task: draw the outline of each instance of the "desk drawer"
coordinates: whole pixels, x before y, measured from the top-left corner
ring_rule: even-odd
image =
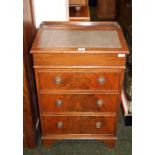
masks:
[[[69,5],[75,6],[79,6],[80,4],[80,6],[87,5],[88,1],[86,0],[69,0]]]
[[[118,97],[120,96],[113,94],[41,94],[40,97],[40,103],[41,111],[45,113],[48,112],[48,113],[53,112],[77,112],[75,111],[84,112],[116,112],[118,104]]]
[[[118,69],[109,69],[97,70],[90,69],[92,70],[77,70],[79,69],[70,70],[64,69],[60,70],[40,69],[38,73],[39,83],[39,88],[42,90],[110,90],[108,91],[115,90],[119,90],[120,85],[120,81],[121,71]]]
[[[114,134],[116,121],[116,116],[43,116],[42,119],[43,126],[43,130],[44,136],[52,134]]]
[[[67,52],[69,53],[54,53],[50,54],[51,53],[41,54],[33,54],[33,57],[34,67],[39,68],[46,67],[50,68],[51,67],[56,67],[73,66],[73,67],[80,66],[88,66],[92,67],[99,66],[121,66],[123,67],[125,65],[126,57],[118,57],[118,54],[106,54],[90,53],[92,54],[85,53],[87,54],[81,53],[71,53],[70,54],[68,50]]]

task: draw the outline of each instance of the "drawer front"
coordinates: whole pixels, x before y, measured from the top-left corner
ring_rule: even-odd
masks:
[[[52,134],[114,134],[115,130],[115,126],[116,118],[115,116],[77,116],[43,116],[42,118],[43,128],[43,132],[44,136]]]
[[[84,112],[116,112],[116,111],[118,104],[118,95],[106,94],[41,94],[40,97],[40,103],[41,111],[44,112],[77,112],[75,111]]]
[[[87,4],[87,0],[69,0],[69,5],[75,5],[73,6],[80,5],[86,5]]]
[[[62,54],[57,53],[54,53],[50,54],[33,54],[33,57],[34,67],[40,68],[42,67],[46,67],[47,65],[48,69],[51,65],[53,67],[70,66],[74,66],[72,67],[79,66],[124,66],[125,64],[126,57],[118,57],[118,54],[94,54],[96,53],[88,54],[89,53],[83,54],[85,53],[77,54],[73,53],[75,54],[69,53],[71,54],[65,53],[60,53]],[[68,50],[67,52],[69,52]]]
[[[39,70],[38,74],[39,78],[39,88],[45,90],[110,90],[108,91],[115,90],[119,90],[120,82],[121,71],[117,69],[112,71],[110,69],[104,70],[99,72],[95,71],[94,72],[89,70],[82,71],[76,70],[72,71],[62,70],[53,71],[55,70],[44,69],[46,70]]]

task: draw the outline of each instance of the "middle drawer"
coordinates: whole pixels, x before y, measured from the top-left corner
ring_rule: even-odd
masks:
[[[82,112],[116,112],[116,111],[118,104],[118,97],[120,97],[116,94],[40,94],[40,103],[39,101],[40,107],[42,112],[73,112],[77,111]]]
[[[39,88],[42,90],[104,90],[106,91],[119,90],[120,82],[121,70],[117,69],[99,69],[101,70],[93,69],[86,69],[88,70],[80,69],[82,70],[78,69],[71,70],[65,69],[54,70],[46,69],[39,69],[37,73],[38,73],[39,84]]]

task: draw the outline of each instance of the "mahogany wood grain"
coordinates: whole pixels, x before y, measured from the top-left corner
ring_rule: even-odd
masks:
[[[115,30],[119,28],[120,28],[120,26],[118,22],[114,21],[101,21],[93,22],[95,21],[87,22],[67,22],[63,21],[65,22],[57,21],[55,22],[51,21],[53,22],[49,21],[43,21],[40,26],[40,28],[50,28],[63,29],[61,28],[70,29],[82,29],[80,28],[85,29],[104,29],[108,30],[115,29]]]
[[[85,70],[83,69],[77,69],[71,70],[67,69],[59,70],[54,69],[48,70],[50,69],[43,70],[39,69],[38,72],[39,82],[39,86],[41,90],[59,90],[63,89],[70,90],[95,90],[97,89],[102,90],[100,89],[109,90],[118,90],[120,85],[119,82],[121,70],[115,69],[102,69],[104,70],[90,69]],[[58,78],[60,78],[61,81],[60,84],[56,84],[55,80]],[[100,78],[104,80],[103,84],[99,82]]]
[[[99,117],[110,116],[114,116],[118,113],[114,112],[76,112],[78,111],[74,112],[65,112],[61,111],[63,112],[53,112],[47,113],[47,112],[40,114],[43,116],[88,116],[86,117],[93,116]]]
[[[62,134],[62,135],[60,134],[58,135],[54,135],[46,137],[42,137],[42,141],[45,148],[50,148],[56,141],[60,141],[64,139],[78,139],[83,140],[87,139],[92,140],[97,140],[101,142],[106,144],[108,146],[106,147],[112,148],[114,147],[117,139],[116,137],[109,135],[93,134]]]
[[[82,140],[86,139],[90,139],[94,140],[92,139],[103,140],[116,140],[117,138],[112,134],[54,134],[52,135],[44,136],[43,135],[42,140],[52,140],[59,139],[57,140],[68,139],[82,139]]]
[[[125,64],[126,57],[118,57],[118,54],[92,54],[83,54],[85,53],[79,54],[70,54],[64,53],[58,54],[60,53],[54,54],[52,54],[52,56],[49,52],[48,54],[33,54],[34,68],[40,68],[47,67],[49,68],[56,67],[60,68],[62,66],[66,66],[78,67],[76,66],[83,67],[81,66],[88,67],[86,66],[95,67],[101,67],[110,66],[123,67]]]
[[[88,4],[88,0],[69,0],[69,5],[72,6],[84,6]]]
[[[29,90],[27,81],[26,76],[25,67],[23,64],[23,135],[24,133],[23,138],[23,143],[25,148],[32,148],[36,147],[36,136],[37,136],[36,134],[35,127],[33,119],[33,114],[31,110],[31,101],[29,97],[29,92],[28,92]],[[29,124],[28,126],[26,125]]]
[[[117,107],[119,103],[117,101],[118,95],[114,94],[41,94],[39,103],[40,105],[41,113],[44,112],[44,113],[47,112],[74,112],[78,111],[85,112],[116,112]],[[63,102],[59,105],[56,103],[59,101]]]
[[[43,131],[43,135],[45,136],[53,134],[114,134],[115,129],[115,125],[116,117],[114,116],[104,116],[102,117],[88,116],[51,116],[43,116],[42,119],[43,124],[42,127]],[[61,122],[63,126],[61,128],[57,127],[58,123],[59,123]],[[101,127],[97,128],[96,127],[96,123],[101,123]]]
[[[114,19],[116,16],[116,0],[97,0],[97,14],[98,18],[109,18]]]
[[[123,84],[124,73],[126,58],[126,56],[129,52],[124,36],[119,24],[116,22],[43,22],[40,27],[35,38],[30,52],[33,56],[33,65],[35,72],[37,90],[41,122],[43,146],[48,147],[57,140],[68,139],[95,139],[102,140],[109,147],[114,147],[116,140],[116,132],[119,113],[120,102],[121,100],[120,96]],[[87,48],[83,51],[79,51],[77,48],[65,47],[59,47],[55,48],[51,45],[49,40],[51,34],[46,32],[52,31],[58,32],[55,30],[63,30],[68,33],[70,30],[91,31],[95,32],[104,31],[116,31],[120,44],[120,46],[105,48],[99,48],[95,47]],[[45,46],[40,46],[43,38],[42,37],[44,30],[46,31],[44,38]]]
[[[24,0],[23,3],[23,135],[24,133],[23,140],[23,147],[26,148],[32,148],[36,147],[37,143],[37,139],[38,135],[36,129],[36,124],[38,119],[38,115],[37,98],[35,86],[35,81],[33,69],[32,57],[29,52],[30,50],[31,45],[36,32],[35,21],[34,15],[33,0]]]

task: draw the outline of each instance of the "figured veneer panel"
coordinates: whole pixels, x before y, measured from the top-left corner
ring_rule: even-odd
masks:
[[[97,134],[114,134],[115,130],[116,117],[114,116],[42,116],[43,126],[44,136],[54,134]],[[60,129],[58,126],[58,123],[60,123],[61,121],[62,125]],[[98,127],[95,126],[99,125]],[[99,123],[97,124],[95,123]],[[100,125],[99,124],[100,123]]]
[[[62,69],[63,70],[51,70],[47,69],[41,70],[41,68],[38,72],[39,80],[39,86],[41,90],[94,90],[98,89],[99,90],[119,90],[120,83],[121,70],[116,69],[110,70],[112,69],[107,69],[101,70],[97,72],[97,70],[81,70],[75,69],[74,71]],[[60,84],[56,84],[57,77],[58,78],[60,78]],[[102,83],[100,83],[99,80],[102,79],[105,81]]]
[[[119,96],[115,94],[41,94],[40,97],[40,103],[41,111],[42,113],[59,112],[74,112],[78,111],[83,112],[116,112],[116,111],[118,104],[118,100]]]

